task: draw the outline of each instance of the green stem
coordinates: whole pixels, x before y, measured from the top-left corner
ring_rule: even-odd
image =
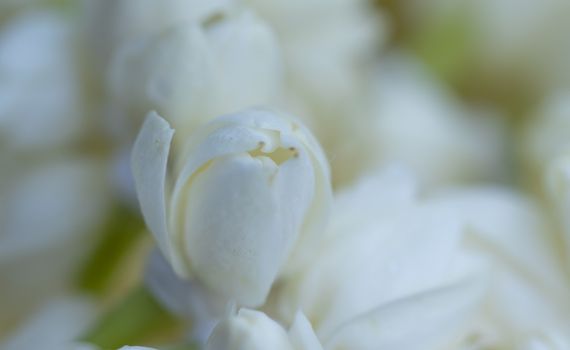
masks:
[[[119,266],[132,247],[142,236],[144,225],[140,217],[127,208],[119,207],[115,211],[113,216],[107,226],[103,236],[79,274],[77,283],[79,288],[90,293],[101,296],[109,289],[113,276]]]

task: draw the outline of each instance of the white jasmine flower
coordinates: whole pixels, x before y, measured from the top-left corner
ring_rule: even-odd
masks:
[[[248,110],[218,118],[199,129],[186,140],[188,144],[183,153],[171,155],[172,162],[168,161],[173,132],[168,123],[154,112],[149,115],[135,143],[132,159],[133,174],[143,214],[163,253],[178,275],[184,277],[194,276],[215,293],[244,305],[255,306],[263,303],[272,284],[283,270],[293,270],[309,258],[320,243],[321,226],[327,211],[330,195],[330,185],[328,165],[321,149],[308,130],[298,122],[273,112],[262,110]]]
[[[505,174],[506,154],[504,143],[505,136],[501,126],[496,118],[486,118],[464,107],[416,62],[406,55],[394,55],[385,58],[378,72],[373,91],[373,108],[376,146],[378,150],[375,161],[395,161],[404,163],[412,168],[422,180],[431,185],[440,185],[452,182],[500,177]]]
[[[241,309],[237,314],[228,316],[217,325],[206,346],[205,350],[263,350],[267,349],[284,350],[323,350],[312,329],[310,324],[304,315],[300,312],[298,312],[289,331],[288,332],[280,325],[262,312],[248,309]]]
[[[2,298],[0,298],[0,327],[13,323],[15,318],[24,316],[46,299],[62,293],[69,288],[79,263],[90,249],[98,229],[105,220],[108,203],[108,194],[104,178],[105,171],[101,164],[93,160],[69,159],[50,159],[36,164],[28,164],[16,161],[0,161],[2,172],[0,179],[0,278],[2,282]]]
[[[128,46],[118,53],[111,72],[111,88],[120,105],[138,120],[150,110],[157,110],[179,129],[193,127],[215,116],[253,106],[277,101],[280,91],[282,70],[277,43],[270,29],[250,11],[234,11],[209,24],[193,21],[186,21],[162,31],[148,38],[144,43]]]
[[[412,180],[400,171],[391,171],[379,176],[366,178],[338,197],[333,208],[329,233],[319,250],[314,251],[314,260],[302,271],[277,285],[269,300],[268,311],[278,319],[289,323],[297,309],[302,309],[312,324],[325,349],[431,349],[449,343],[461,334],[460,330],[468,321],[482,291],[481,282],[460,247],[461,233],[459,225],[448,213],[447,208],[429,202],[418,203]]]
[[[37,11],[24,14],[13,19],[4,25],[0,34],[0,136],[4,147],[27,150],[40,150],[60,146],[78,140],[85,122],[81,117],[81,90],[75,65],[75,57],[72,47],[72,30],[64,18],[54,13]]]

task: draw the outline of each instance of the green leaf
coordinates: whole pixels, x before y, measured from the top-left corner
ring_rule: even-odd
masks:
[[[87,342],[98,346],[104,349],[116,349],[126,345],[142,345],[153,346],[147,343],[162,334],[167,333],[172,334],[174,330],[177,334],[183,327],[183,322],[173,316],[160,305],[157,302],[143,285],[131,291],[125,298],[100,318],[96,325],[93,327],[81,337],[80,341]]]
[[[100,296],[104,294],[109,288],[115,272],[120,269],[117,268],[128,254],[130,250],[139,240],[143,238],[144,224],[139,215],[135,214],[128,208],[120,207],[115,210],[112,218],[106,227],[102,238],[97,246],[94,250],[79,274],[77,283],[79,288],[87,292]]]

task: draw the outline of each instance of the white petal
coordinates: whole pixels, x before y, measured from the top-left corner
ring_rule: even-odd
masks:
[[[322,237],[323,231],[310,232],[314,228],[307,228],[311,223],[311,215],[317,215],[309,211],[316,210],[327,210],[326,206],[321,204],[316,197],[316,190],[323,186],[330,188],[327,183],[323,184],[315,176],[320,172],[318,168],[313,166],[311,155],[297,139],[288,141],[282,140],[282,146],[286,149],[292,147],[296,149],[297,155],[279,166],[279,170],[274,179],[274,187],[281,204],[279,208],[282,216],[283,224],[287,226],[287,231],[291,233],[291,237],[286,248],[287,254],[294,248],[293,255],[289,259],[287,270],[299,265],[303,266],[305,262],[300,260],[304,250],[313,250],[317,241]]]
[[[149,110],[156,110],[173,124],[178,131],[200,122],[202,118],[208,115],[208,107],[213,101],[215,86],[213,58],[199,25],[193,22],[184,23],[149,37],[143,42],[134,41],[118,50],[111,65],[108,84],[120,108],[124,108],[129,115],[139,119]]]
[[[180,235],[183,229],[178,221],[180,213],[177,208],[181,207],[181,201],[183,198],[183,189],[188,183],[192,175],[208,162],[215,158],[228,154],[237,154],[249,151],[258,148],[261,142],[268,144],[273,143],[272,139],[255,130],[245,127],[227,127],[221,128],[212,133],[207,131],[213,126],[208,124],[196,132],[196,135],[206,135],[206,137],[196,137],[190,140],[192,143],[187,148],[185,154],[180,157],[183,165],[182,169],[176,179],[170,202],[171,211],[169,219],[172,231]]]
[[[81,1],[82,26],[85,30],[86,49],[93,66],[89,67],[97,73],[104,71],[114,53],[124,45],[138,41],[142,38],[158,33],[177,24],[185,22],[199,22],[206,21],[210,18],[224,12],[231,7],[233,0],[103,0],[99,1]]]
[[[185,273],[181,262],[175,253],[168,229],[166,217],[166,197],[165,193],[166,187],[167,165],[171,142],[174,132],[166,121],[154,112],[150,112],[134,144],[131,161],[134,180],[142,212],[146,223],[156,240],[163,253],[172,264],[177,273]]]
[[[497,264],[492,271],[492,284],[488,294],[488,306],[491,320],[502,328],[502,333],[509,334],[519,334],[526,333],[532,330],[553,330],[559,327],[570,331],[570,321],[567,317],[570,313],[570,304],[565,293],[559,299],[544,292],[544,286],[536,283],[532,280],[527,279],[525,275],[516,270]]]
[[[291,327],[289,330],[289,334],[290,340],[296,350],[322,350],[323,348],[312,327],[309,321],[304,314],[300,311],[298,311]]]
[[[192,132],[195,127],[219,115],[258,105],[273,104],[281,95],[283,69],[277,42],[270,29],[252,13],[245,11],[223,11],[219,9],[212,21],[183,21],[165,30],[158,31],[145,42],[134,41],[120,50],[113,63],[110,84],[118,98],[117,104],[136,116],[145,110],[154,109],[173,123],[177,131]]]
[[[289,184],[286,191],[291,192],[291,188],[299,190],[303,176],[305,181],[312,177],[314,184],[310,190],[312,202],[308,212],[302,211],[305,215],[305,220],[300,237],[285,268],[284,274],[290,274],[303,268],[314,257],[314,252],[321,243],[329,216],[332,199],[332,193],[329,164],[321,147],[310,131],[301,123],[286,115],[262,109],[252,109],[242,118],[243,122],[279,132],[282,148],[294,147],[299,150],[300,156],[304,162],[304,153],[312,164],[311,176],[307,174],[309,170],[301,172],[307,175],[301,176],[295,185],[291,183],[291,179],[287,180]],[[299,197],[298,194],[288,193],[292,197]],[[285,163],[285,167],[291,164]],[[289,171],[292,175],[294,171]]]
[[[187,195],[188,201],[185,218],[187,224],[185,228],[186,235],[183,244],[191,259],[192,267],[207,286],[230,297],[235,297],[237,302],[246,305],[257,306],[263,302],[285,259],[288,249],[296,237],[295,224],[288,219],[294,219],[294,215],[284,215],[283,211],[292,208],[282,208],[282,191],[278,191],[280,168],[267,157],[254,158],[247,154],[216,158],[205,170],[195,174]]]
[[[331,337],[325,343],[327,349],[357,349],[361,350],[392,349],[420,350],[437,349],[454,339],[448,336],[455,331],[468,323],[483,294],[483,289],[479,279],[474,279],[419,294],[395,301],[347,322],[333,333]]]
[[[526,196],[508,189],[496,187],[487,188],[471,188],[460,190],[452,190],[442,194],[437,200],[454,212],[452,215],[465,221],[469,235],[469,243],[478,251],[491,256],[514,269],[545,289],[557,295],[568,289],[562,277],[564,273],[556,255],[555,238],[551,228],[538,204]]]
[[[257,17],[253,12],[244,11],[232,16],[228,17],[209,27],[205,30],[214,56],[218,61],[217,69],[218,75],[219,95],[216,101],[215,114],[227,113],[249,107],[260,105],[273,105],[280,95],[283,84],[283,65],[281,61],[281,54],[275,37],[270,27]]]
[[[300,307],[310,319],[320,337],[327,337],[343,322],[387,302],[440,285],[448,278],[457,255],[460,235],[459,225],[449,215],[445,208],[429,205],[410,205],[407,198],[390,217],[382,216],[382,209],[390,203],[382,203],[383,198],[370,198],[362,202],[362,196],[354,195],[352,206],[358,209],[363,202],[375,206],[378,210],[375,216],[367,213],[373,213],[374,207],[357,213],[355,208],[346,213],[339,211],[333,213],[333,228],[337,220],[341,221],[339,227],[348,230],[342,234],[332,235],[314,252],[315,260],[298,276],[292,276],[298,279],[284,285],[278,307],[284,319],[290,321],[296,309]],[[364,187],[370,190],[369,197],[383,192],[381,188],[374,189],[374,182]],[[355,222],[354,229],[343,224],[347,222]],[[349,219],[343,219],[343,215],[349,215]],[[345,209],[348,202],[339,208]]]
[[[333,212],[334,218],[331,222],[329,234],[336,235],[351,234],[363,227],[368,227],[370,223],[377,221],[379,217],[391,218],[409,209],[416,204],[417,188],[416,180],[407,169],[398,165],[390,165],[380,171],[364,176],[353,186],[337,192],[334,199]]]

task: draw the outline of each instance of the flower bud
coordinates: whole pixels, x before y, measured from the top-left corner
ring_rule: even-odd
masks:
[[[176,126],[177,131],[184,127],[189,129],[218,115],[257,105],[276,101],[280,97],[283,70],[276,38],[268,26],[251,12],[244,10],[220,15],[217,21],[208,22],[186,21],[159,32],[142,43],[135,42],[119,51],[112,65],[109,84],[115,98],[116,108],[138,120],[149,110],[155,110]]]
[[[272,320],[263,313],[258,311],[242,309],[239,314],[222,321],[215,329],[207,345],[206,350],[213,350],[248,349],[252,350],[257,349],[293,350],[287,336],[286,332],[279,324]]]
[[[330,203],[330,182],[328,165],[321,149],[308,130],[297,122],[270,111],[253,109],[215,119],[189,136],[183,154],[177,153],[172,158],[174,164],[169,164],[170,145],[174,132],[166,121],[155,113],[149,114],[134,145],[132,164],[136,187],[143,214],[163,253],[178,275],[185,278],[195,277],[213,292],[247,306],[255,306],[263,303],[274,281],[283,270],[291,271],[307,260],[316,244],[321,224]],[[168,167],[174,174],[167,174]]]
[[[309,322],[303,314],[299,312],[289,332],[262,312],[248,309],[241,309],[236,315],[232,315],[220,322],[212,334],[206,346],[206,350],[240,350],[244,349],[251,350],[271,349],[280,350],[322,350],[320,343],[313,331]]]
[[[91,64],[89,68],[99,74],[104,73],[109,62],[116,50],[131,42],[137,41],[146,36],[152,35],[183,21],[203,21],[216,16],[223,12],[226,8],[231,6],[233,0],[105,0],[95,1],[85,0],[81,2],[80,12],[85,37],[84,41],[89,60]]]

